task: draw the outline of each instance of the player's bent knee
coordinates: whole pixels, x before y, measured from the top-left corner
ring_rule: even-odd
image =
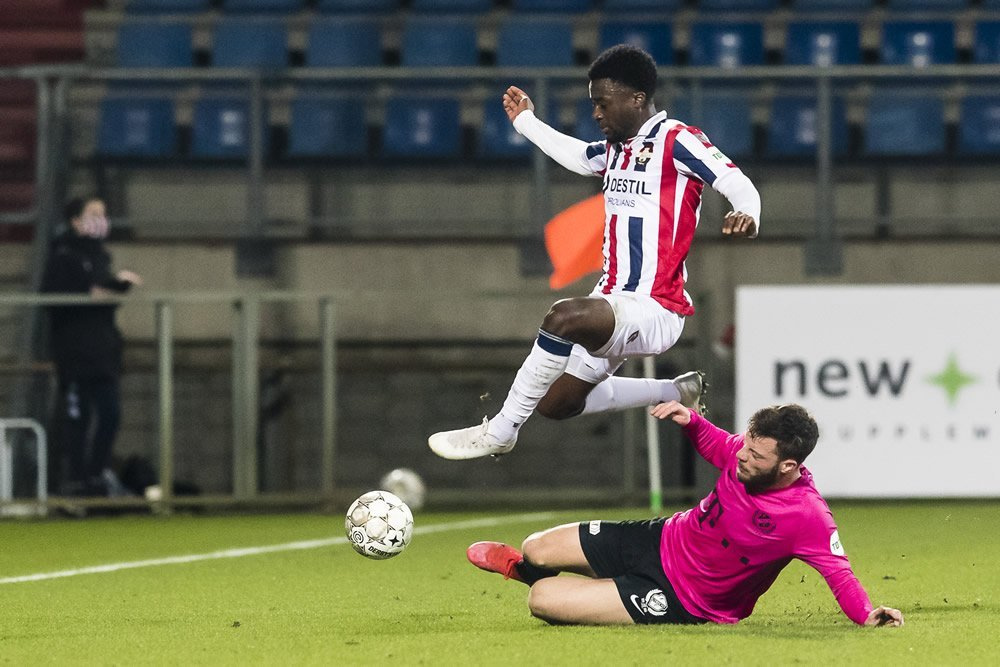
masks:
[[[558,618],[556,606],[558,603],[558,597],[554,594],[552,582],[546,579],[542,579],[533,585],[529,591],[528,600],[529,612],[535,617],[548,622],[555,622]]]
[[[536,409],[538,413],[547,418],[555,420],[565,420],[577,416],[582,413],[585,406],[585,402],[551,401],[547,402],[543,399],[539,404]]]
[[[574,305],[573,300],[567,299],[554,303],[543,320],[541,327],[544,331],[568,340],[573,340],[578,333],[581,326],[585,324],[587,319],[587,311]]]

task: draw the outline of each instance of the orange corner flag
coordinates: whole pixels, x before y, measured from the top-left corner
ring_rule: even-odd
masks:
[[[596,195],[569,207],[552,218],[545,226],[545,244],[551,262],[554,268],[549,281],[551,289],[559,289],[568,285],[587,274],[601,269],[603,264],[602,250],[605,213],[603,195]]]

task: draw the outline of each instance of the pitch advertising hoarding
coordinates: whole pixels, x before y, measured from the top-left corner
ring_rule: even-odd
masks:
[[[1000,286],[746,286],[737,290],[736,427],[742,430],[755,409],[769,404],[801,403],[815,416],[820,427],[820,443],[806,462],[823,494],[834,497],[1000,497]]]

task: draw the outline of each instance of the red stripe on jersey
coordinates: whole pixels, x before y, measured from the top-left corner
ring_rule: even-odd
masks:
[[[687,179],[679,211],[675,211],[675,200],[679,174],[673,162],[673,148],[677,135],[684,127],[678,126],[669,131],[665,140],[660,185],[660,210],[657,273],[651,291],[651,296],[666,308],[686,317],[695,311],[684,295],[683,264],[691,244],[697,220],[697,209],[703,187],[702,183],[694,179]]]
[[[613,214],[608,221],[608,265],[605,273],[606,280],[602,290],[604,294],[610,294],[617,281],[617,272],[618,268],[617,253],[617,235],[616,231],[617,223],[617,214]]]
[[[630,147],[626,147],[623,152],[624,156],[621,166],[619,168],[624,170],[628,168],[629,162],[632,154],[632,150]]]

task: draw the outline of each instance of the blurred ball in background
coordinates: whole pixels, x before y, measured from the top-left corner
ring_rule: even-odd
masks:
[[[386,474],[379,482],[379,487],[396,495],[414,511],[422,508],[426,498],[426,487],[420,476],[412,470],[407,468],[397,468]]]

